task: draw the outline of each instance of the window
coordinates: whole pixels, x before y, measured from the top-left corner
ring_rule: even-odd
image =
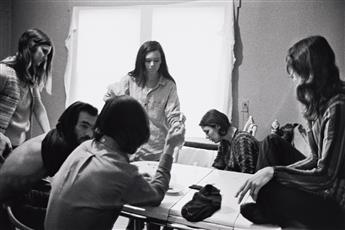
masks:
[[[160,42],[165,52],[170,73],[176,81],[182,112],[187,116],[186,127],[186,135],[190,137],[200,137],[204,136],[198,124],[204,113],[208,110],[214,108],[229,114],[231,107],[231,75],[233,60],[233,5],[228,2],[216,3],[195,2],[191,3],[180,4],[101,8],[89,7],[78,7],[74,8],[73,18],[69,37],[66,42],[69,49],[69,59],[65,78],[67,101],[67,106],[77,100],[81,100],[91,103],[99,108],[103,106],[103,96],[106,90],[106,86],[118,80],[133,69],[137,52],[141,44],[147,40],[156,40]]]

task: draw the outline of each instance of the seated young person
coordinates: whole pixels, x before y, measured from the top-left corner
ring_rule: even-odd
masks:
[[[256,169],[256,165],[259,151],[258,142],[252,135],[247,132],[239,130],[230,123],[227,116],[217,110],[213,109],[207,112],[202,118],[199,124],[206,135],[207,138],[216,143],[220,143],[217,156],[212,166],[218,169],[248,173],[254,173]]]
[[[50,187],[49,185],[42,183],[41,179],[47,176],[53,176],[68,156],[80,143],[93,137],[93,129],[98,113],[97,109],[89,104],[81,102],[75,102],[68,107],[59,118],[56,128],[46,133],[28,140],[13,150],[0,169],[0,203],[6,202],[10,202],[15,211],[18,216],[25,217],[23,222],[34,225],[35,229],[39,229],[43,224],[44,212],[48,199]],[[43,215],[40,221],[33,217],[34,213],[32,209],[38,201],[43,210]],[[28,193],[24,193],[31,189],[34,189]],[[48,193],[42,193],[41,189]]]
[[[150,183],[139,173],[137,167],[129,163],[129,155],[135,153],[138,147],[145,143],[150,135],[149,123],[147,115],[143,107],[134,98],[124,95],[107,100],[96,122],[95,129],[95,138],[83,143],[68,157],[54,177],[45,220],[45,229],[76,229],[80,230],[87,229],[111,229],[120,214],[123,204],[128,203],[134,205],[159,205],[168,189],[173,158],[173,153],[176,148],[183,144],[185,130],[183,124],[175,125],[170,128],[165,141],[164,151],[161,156],[157,171]]]
[[[4,201],[10,196],[29,188],[36,182],[47,176],[53,176],[67,157],[80,143],[93,137],[93,129],[98,113],[97,109],[89,104],[81,102],[75,102],[67,108],[59,118],[56,128],[46,133],[30,139],[13,150],[0,169],[0,202]]]
[[[339,78],[339,71],[336,65],[334,52],[325,38],[320,36],[312,36],[301,40],[293,45],[288,51],[287,58],[287,70],[296,88],[297,99],[304,107],[303,114],[309,126],[308,137],[311,153],[308,157],[291,164],[284,164],[286,160],[291,160],[291,158],[283,159],[279,157],[283,154],[292,156],[299,152],[292,145],[275,135],[270,135],[263,142],[262,149],[259,156],[268,154],[271,161],[258,162],[258,167],[263,168],[258,171],[240,187],[236,195],[240,203],[248,191],[256,203],[241,204],[241,213],[244,217],[257,224],[276,224],[284,228],[325,229],[345,229],[345,119],[345,83]]]

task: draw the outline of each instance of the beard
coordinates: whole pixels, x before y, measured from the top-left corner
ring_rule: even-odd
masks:
[[[77,139],[78,144],[84,143],[83,142],[91,139],[92,138],[88,136],[84,136]]]

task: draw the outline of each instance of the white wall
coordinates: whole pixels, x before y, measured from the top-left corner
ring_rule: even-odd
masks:
[[[243,126],[242,114],[240,109],[242,101],[249,100],[249,111],[258,125],[257,138],[261,139],[268,133],[271,122],[277,117],[282,123],[289,122],[294,122],[301,119],[295,101],[294,91],[285,71],[285,57],[287,49],[296,41],[309,35],[320,34],[328,39],[335,52],[341,74],[344,78],[344,38],[345,34],[344,25],[344,10],[345,4],[343,0],[312,0],[306,1],[284,0],[277,1],[243,0],[239,12],[239,19],[236,37],[237,41],[236,47],[237,65],[233,74],[233,90],[234,106],[232,118],[235,125]],[[54,63],[53,95],[42,95],[52,124],[54,125],[64,108],[65,96],[63,81],[67,54],[64,46],[64,42],[68,32],[72,7],[76,5],[100,5],[133,4],[133,0],[128,3],[121,0],[95,1],[75,1],[70,0],[60,1],[12,0],[12,27],[11,40],[16,41],[22,32],[29,27],[39,27],[53,39],[56,49]],[[16,42],[12,43],[12,52],[16,47]]]

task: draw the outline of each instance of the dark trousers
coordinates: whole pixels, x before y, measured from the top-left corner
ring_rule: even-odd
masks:
[[[258,195],[257,203],[266,216],[274,223],[284,228],[290,228],[294,229],[298,228],[309,229],[338,230],[345,229],[345,214],[340,207],[335,201],[321,197],[321,196],[312,194],[293,187],[287,187],[273,180],[261,189]]]
[[[345,215],[340,206],[335,201],[301,190],[304,188],[286,187],[273,179],[265,185],[260,191],[256,202],[265,215],[275,224],[277,224],[283,227],[295,228],[320,229],[345,229]],[[302,154],[287,142],[278,136],[273,134],[264,139],[260,145],[260,152],[257,167],[258,170],[267,166],[284,165],[288,165],[300,160],[304,159],[304,155]]]
[[[301,160],[305,158],[305,156],[291,145],[291,144],[276,134],[272,134],[267,136],[264,140],[259,143],[259,154],[256,169],[258,170],[265,167],[270,166],[286,166]]]
[[[13,230],[15,229],[13,225],[11,223],[9,219],[9,217],[6,210],[3,206],[3,205],[0,204],[0,229],[3,230]]]

